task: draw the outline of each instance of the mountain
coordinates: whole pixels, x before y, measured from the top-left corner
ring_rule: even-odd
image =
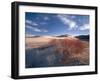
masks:
[[[25,35],[26,38],[38,37],[39,37],[41,36],[35,35]]]
[[[41,37],[45,39],[45,38],[54,39],[65,39],[67,37],[72,37],[72,36],[68,34],[64,34],[62,35],[54,36],[42,35],[44,36],[34,35],[27,35],[24,37],[29,38],[36,38],[40,37],[41,39]],[[78,36],[74,36],[74,37],[84,41],[89,41],[89,35],[80,35]]]
[[[89,35],[78,35],[80,36],[76,36],[76,38],[81,39],[79,40],[89,41]]]
[[[64,35],[55,36],[58,37],[65,37],[72,36],[68,34],[64,34]]]

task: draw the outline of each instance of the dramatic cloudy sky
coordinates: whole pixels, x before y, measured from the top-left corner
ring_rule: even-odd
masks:
[[[87,15],[79,15],[63,14],[54,14],[40,13],[36,13],[26,12],[25,15],[25,32],[26,36],[42,35],[53,35],[51,36],[60,35],[68,34],[73,35],[84,35],[89,34],[89,28],[90,30],[89,21],[89,16]]]

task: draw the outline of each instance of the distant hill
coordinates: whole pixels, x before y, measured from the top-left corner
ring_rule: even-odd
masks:
[[[66,34],[63,35],[53,36],[45,36],[47,35],[42,36],[36,35],[30,36],[26,36],[26,38],[34,38],[41,37],[52,38],[56,38],[54,39],[59,38],[68,37],[72,35]],[[76,36],[74,37],[84,41],[89,41],[89,35],[78,35],[80,36]]]
[[[76,36],[76,38],[81,39],[79,40],[89,41],[89,35],[78,35],[80,36]]]
[[[69,34],[66,34],[57,36],[55,37],[66,37],[71,36]]]
[[[41,37],[37,35],[33,35],[35,36],[24,36],[27,38],[37,37]]]

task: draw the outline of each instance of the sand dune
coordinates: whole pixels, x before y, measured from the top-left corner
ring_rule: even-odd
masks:
[[[42,36],[40,37],[33,37],[27,38],[25,39],[26,49],[31,48],[37,48],[45,45],[49,45],[50,43],[51,42],[55,40],[58,41],[58,40],[62,40],[73,41],[74,43],[75,40],[78,41],[78,39],[74,37],[70,36],[66,37],[58,37],[46,36]]]
[[[25,39],[26,49],[31,48],[35,48],[40,47],[44,45],[48,45],[49,43],[50,42],[55,39],[66,39],[66,37],[58,37],[46,36],[42,36],[40,37],[33,37],[27,38]],[[69,38],[71,38],[70,36]]]
[[[46,45],[53,39],[46,37],[33,37],[31,38],[27,38],[25,39],[26,49],[31,48],[35,48],[40,47],[44,45]]]

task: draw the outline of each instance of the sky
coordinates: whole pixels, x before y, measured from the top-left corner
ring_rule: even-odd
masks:
[[[69,14],[60,14],[56,13],[58,14],[48,13],[40,13],[26,12],[25,15],[25,35],[28,36],[33,36],[37,35],[40,36],[44,35],[57,36],[67,34],[76,36],[74,35],[85,35],[89,34],[90,25],[89,22],[89,15],[85,15]]]

